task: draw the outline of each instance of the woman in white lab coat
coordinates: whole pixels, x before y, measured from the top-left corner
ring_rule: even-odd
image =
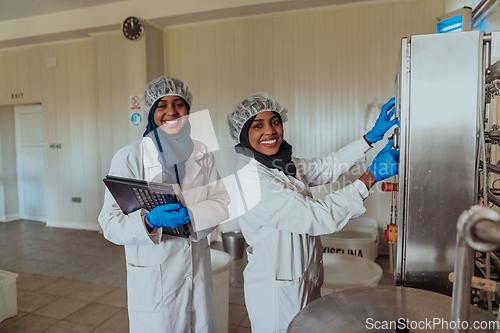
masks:
[[[397,173],[399,153],[392,149],[392,141],[377,155],[368,171],[352,184],[320,200],[313,199],[310,187],[333,182],[355,164],[364,161],[366,153],[374,142],[382,139],[384,135],[397,121],[392,119],[394,100],[392,99],[382,108],[382,112],[373,130],[365,136],[323,159],[300,159],[292,156],[292,147],[283,138],[283,122],[287,120],[287,109],[264,93],[249,96],[235,107],[234,111],[227,117],[232,137],[237,143],[236,150],[249,166],[249,158],[255,161],[256,168],[245,167],[240,170],[239,175],[243,196],[248,200],[258,200],[257,204],[239,219],[243,234],[249,246],[247,250],[248,262],[244,272],[244,289],[246,305],[253,333],[284,332],[295,315],[309,303],[320,297],[320,289],[323,282],[322,248],[319,235],[332,233],[341,230],[350,219],[362,215],[365,211],[363,200],[368,196],[370,187],[377,181],[390,177]]]
[[[177,183],[181,186],[186,206],[161,206],[149,211],[142,209],[125,216],[107,189],[104,204],[99,219],[105,238],[114,243],[125,246],[127,275],[128,310],[131,332],[217,332],[213,300],[210,249],[206,236],[219,223],[228,218],[229,197],[216,170],[213,156],[204,144],[190,139],[189,109],[192,104],[192,95],[182,80],[166,77],[161,77],[148,84],[143,101],[143,109],[149,111],[147,128],[143,139],[119,150],[115,155],[111,163],[109,174],[122,177],[158,182]],[[162,234],[162,227],[174,227],[190,222],[194,231],[188,239]]]

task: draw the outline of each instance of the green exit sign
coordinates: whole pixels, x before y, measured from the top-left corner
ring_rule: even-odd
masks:
[[[15,93],[11,94],[11,99],[18,99],[23,98],[23,93]]]

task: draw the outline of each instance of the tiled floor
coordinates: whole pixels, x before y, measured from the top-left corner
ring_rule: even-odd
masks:
[[[125,288],[57,277],[18,272],[19,276],[17,280],[18,315],[0,322],[0,329],[1,333],[20,332],[128,332],[128,325],[126,293]]]
[[[21,220],[7,223],[0,223],[0,268],[7,271],[20,272],[85,281],[125,288],[126,284],[125,257],[123,247],[115,245],[104,239],[103,235],[95,231],[90,231],[56,228],[47,228],[44,223]]]
[[[22,220],[6,223],[0,223],[0,270],[10,271],[19,274],[17,281],[18,315],[0,322],[0,333],[19,332],[94,332],[102,333],[111,332],[128,332],[128,316],[127,312],[125,259],[123,247],[112,244],[97,232],[67,229],[47,228],[44,223]],[[230,273],[230,302],[229,311],[229,333],[243,333],[250,332],[250,324],[244,303],[243,292],[243,269],[246,264],[246,258],[234,260]],[[221,243],[214,243],[212,247],[222,249]]]
[[[53,228],[47,228],[44,223],[20,220],[14,222],[0,223],[0,269],[17,273],[18,315],[0,322],[0,333],[19,332],[83,332],[128,332],[128,318],[126,306],[126,281],[125,260],[123,247],[109,243],[99,232]],[[229,333],[250,333],[250,323],[244,302],[243,287],[243,270],[246,264],[246,255],[242,259],[234,260],[230,271],[229,314]],[[388,258],[380,255],[376,261],[384,271],[380,285],[393,285],[392,275],[388,273]],[[221,243],[212,243],[213,248],[222,249]]]

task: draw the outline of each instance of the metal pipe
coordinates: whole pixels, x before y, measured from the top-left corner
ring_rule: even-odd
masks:
[[[456,323],[459,321],[468,321],[468,306],[470,302],[471,286],[470,282],[472,277],[472,272],[471,267],[473,267],[474,261],[474,254],[473,249],[470,248],[463,234],[464,232],[464,226],[471,216],[468,211],[461,213],[457,225],[456,255],[454,268],[455,276],[453,287],[451,316],[450,320]],[[464,331],[457,328],[450,332],[462,332]],[[462,304],[467,304],[467,306],[462,306]]]
[[[483,43],[490,43],[491,41],[491,33],[486,33],[485,35],[484,33],[483,39]]]
[[[455,279],[453,287],[453,292],[451,316],[450,320],[456,323],[469,320],[469,310],[471,291],[472,268],[474,264],[474,250],[485,252],[490,252],[496,248],[500,243],[500,214],[486,207],[477,205],[461,214],[458,220],[457,225],[456,259],[455,264]],[[455,333],[462,332],[468,332],[457,327],[449,332]]]
[[[492,139],[499,140],[500,140],[500,131],[496,130],[498,131],[489,131],[485,132],[485,136],[486,136]]]
[[[493,266],[494,266],[498,273],[499,272],[500,274],[500,260],[492,251],[491,256],[491,262]],[[498,299],[500,300],[500,296]]]
[[[483,164],[484,166],[487,162],[486,152],[485,135],[485,114],[486,110],[485,105],[485,94],[479,94],[479,107],[477,111],[479,116],[480,137],[479,138],[481,147]],[[487,195],[487,168],[483,168],[483,205],[488,206]],[[486,48],[483,44],[483,51],[481,54],[481,74],[487,67],[487,61],[484,50]],[[484,75],[480,75],[479,81],[479,87],[484,87]],[[483,38],[484,36],[484,32],[482,32]]]
[[[476,224],[471,232],[473,237],[483,242],[495,244],[500,244],[500,226],[497,222],[489,221],[481,221]]]
[[[488,198],[495,206],[500,207],[500,198],[499,198],[490,191],[488,191],[487,194]]]
[[[488,0],[481,0],[481,1],[472,11],[472,15],[475,15],[479,10]]]
[[[455,273],[455,278],[453,286],[451,318],[452,322],[458,323],[458,321],[468,321],[469,317],[469,307],[471,296],[471,290],[472,268],[474,264],[474,250],[469,247],[465,239],[460,232],[457,235],[456,256],[454,269]],[[449,331],[454,333],[465,332],[467,331],[457,328],[456,329]],[[459,220],[464,219],[464,212],[459,219]]]
[[[488,163],[486,165],[488,171],[492,172],[496,174],[500,174],[500,166],[494,164]]]
[[[479,8],[472,16],[472,20],[475,21],[480,21],[482,16],[488,11],[495,2],[497,0],[486,0],[484,5],[480,7],[478,6],[474,9],[475,11],[478,7]]]
[[[482,116],[482,121],[480,124],[480,137],[482,148],[484,163],[487,163],[485,135],[485,130],[488,114],[487,115],[488,108],[485,103],[486,99],[485,94],[481,94],[481,100],[480,109]],[[486,73],[486,69],[490,67],[490,56],[491,34],[483,34],[483,43],[482,64],[481,73]],[[487,184],[487,167],[483,172],[483,205],[488,207]],[[486,254],[486,279],[491,279],[491,273],[490,254],[488,250]],[[488,311],[492,314],[492,306],[493,292],[487,292],[487,297]],[[480,87],[485,87],[485,75],[480,75]],[[492,0],[490,6],[497,0]],[[486,11],[490,8],[488,7]]]
[[[500,272],[500,259],[496,256],[494,252],[491,252],[491,263],[495,268],[497,272]],[[495,296],[496,300],[500,300],[500,293],[499,291],[495,291]]]
[[[490,252],[486,252],[485,262],[486,264],[486,279],[490,280],[491,278],[491,266],[490,261],[491,255],[490,257]],[[487,300],[488,312],[491,313],[492,313],[492,305],[493,293],[489,291],[487,293]]]
[[[500,196],[500,188],[488,188],[488,192],[489,192],[494,195],[496,196]],[[483,193],[483,191],[481,188],[479,192],[478,191],[478,196],[481,197],[482,197]],[[488,196],[489,200],[491,200],[490,197],[489,198]]]

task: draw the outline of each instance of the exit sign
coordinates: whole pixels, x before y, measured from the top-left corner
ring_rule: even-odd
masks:
[[[23,93],[15,93],[11,94],[11,99],[18,99],[23,98]]]

